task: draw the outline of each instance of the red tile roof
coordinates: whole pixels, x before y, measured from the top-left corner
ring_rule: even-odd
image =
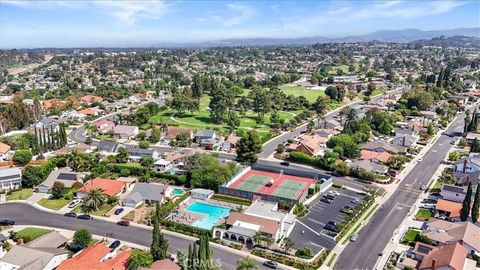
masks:
[[[115,257],[101,261],[109,252],[110,254],[110,249],[106,245],[98,243],[90,246],[85,249],[79,254],[61,263],[56,269],[59,270],[89,270],[93,269],[98,270],[125,270],[127,267],[127,261],[131,251],[119,252]]]
[[[437,200],[436,209],[441,211],[448,212],[450,213],[449,217],[452,218],[459,217],[460,215],[460,211],[462,207],[462,204],[457,202],[450,201],[442,199]]]
[[[84,192],[86,193],[96,188],[101,189],[105,195],[112,196],[118,195],[118,194],[122,192],[123,188],[125,187],[125,183],[121,181],[117,181],[109,179],[103,179],[97,178],[87,182],[83,187],[76,191],[79,192]]]
[[[419,267],[420,270],[433,269],[438,269],[443,267],[455,270],[462,270],[464,266],[465,261],[468,251],[461,244],[457,243],[453,243],[443,246],[439,246],[437,250],[429,253],[422,261]],[[436,267],[432,267],[434,263]]]

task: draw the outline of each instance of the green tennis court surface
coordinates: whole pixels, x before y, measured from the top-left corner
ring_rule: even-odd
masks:
[[[264,186],[269,182],[271,178],[267,176],[259,175],[254,175],[254,174],[250,176],[240,184],[237,188],[241,190],[252,192],[256,192]]]
[[[306,184],[301,182],[289,180],[284,180],[280,185],[272,194],[277,196],[291,199],[295,199],[298,194],[303,190]]]

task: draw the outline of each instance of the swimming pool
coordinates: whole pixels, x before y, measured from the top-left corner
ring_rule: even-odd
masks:
[[[206,215],[206,217],[200,220],[194,222],[192,225],[199,228],[206,229],[210,230],[216,223],[220,219],[228,216],[231,209],[227,208],[213,205],[199,202],[194,202],[185,209],[185,210]]]
[[[176,189],[178,188],[174,189],[173,190],[173,195],[176,196],[180,196],[184,194],[186,192],[182,189]]]

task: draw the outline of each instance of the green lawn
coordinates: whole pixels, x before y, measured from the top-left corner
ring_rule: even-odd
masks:
[[[108,204],[104,204],[103,206],[96,211],[87,214],[99,216],[106,216],[106,213],[112,209],[113,207],[113,206]],[[83,213],[83,211],[81,209],[81,205],[79,205],[73,209],[73,212],[79,213]]]
[[[414,242],[415,240],[415,239],[420,232],[418,230],[414,230],[410,229],[405,233],[403,240],[402,238],[402,243],[406,244],[410,244]]]
[[[298,86],[289,86],[286,85],[278,87],[287,95],[300,96],[303,96],[311,103],[315,102],[319,95],[320,96],[325,95],[323,90],[311,90],[304,87]]]
[[[134,221],[135,215],[135,210],[130,211],[129,213],[122,217],[122,219],[132,221]]]
[[[57,199],[51,199],[43,198],[37,203],[40,205],[46,208],[48,208],[54,210],[58,210],[62,208],[70,202],[72,200],[63,199],[65,198]]]
[[[15,239],[23,239],[25,244],[26,243],[29,242],[51,231],[49,230],[40,228],[28,227],[24,229],[15,233],[14,238]]]
[[[6,201],[15,200],[25,200],[29,198],[33,193],[33,189],[29,188],[25,188],[20,190],[11,192],[11,194],[7,195],[6,199],[8,200]]]
[[[349,69],[348,65],[337,65],[339,66],[334,66],[329,70],[329,74],[335,75],[337,74],[337,70],[341,69],[346,76],[349,72]],[[357,66],[356,64],[356,68],[358,68]]]
[[[432,214],[430,210],[426,209],[419,209],[416,215],[417,218],[425,219],[429,219],[430,218]]]
[[[210,117],[210,113],[208,109],[208,105],[211,97],[205,96],[200,99],[200,109],[192,115],[190,112],[186,112],[182,115],[178,114],[173,110],[169,110],[163,111],[149,119],[149,122],[153,124],[163,123],[186,127],[194,129],[203,129],[208,128],[212,129],[216,128],[224,131],[229,127],[225,124],[220,124],[214,123]],[[265,123],[260,125],[255,122],[256,114],[250,111],[240,117],[240,128],[246,130],[252,128],[262,133],[270,133],[270,128],[268,125],[270,121],[270,114],[265,114]],[[289,120],[295,116],[298,112],[279,112],[279,117],[286,120]]]

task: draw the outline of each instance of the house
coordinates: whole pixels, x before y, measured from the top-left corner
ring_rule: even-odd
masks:
[[[475,140],[480,141],[480,135],[479,133],[475,133],[469,132],[465,138],[466,138],[468,144],[474,143],[472,142]]]
[[[95,178],[85,183],[83,187],[82,187],[76,191],[76,196],[79,198],[84,198],[87,194],[89,192],[93,189],[100,189],[105,195],[110,196],[118,196],[124,192],[126,188],[125,182],[108,179]]]
[[[184,134],[183,135],[191,140],[193,139],[193,131],[190,129],[181,127],[173,126],[167,126],[166,133],[164,139],[164,140],[168,141],[172,141],[176,139],[180,134]]]
[[[153,264],[148,268],[144,267],[140,267],[136,269],[138,270],[181,270],[181,267],[173,262],[172,260],[168,259],[162,259],[164,260],[160,260],[153,262]]]
[[[30,247],[31,248],[59,248],[63,247],[67,243],[68,239],[57,231],[52,231],[39,237],[32,241],[27,243],[26,246]]]
[[[132,139],[137,135],[139,131],[138,127],[134,126],[118,125],[114,127],[113,128],[113,134],[118,136],[123,139]]]
[[[423,259],[418,268],[420,270],[450,269],[455,270],[463,270],[467,255],[467,250],[463,246],[458,243],[453,243],[443,246],[437,247],[430,252]]]
[[[104,99],[98,96],[92,95],[86,95],[79,98],[80,102],[86,104],[90,104],[96,102],[102,102],[103,100]]]
[[[164,172],[170,170],[172,167],[172,162],[164,159],[158,159],[153,165],[156,170]]]
[[[107,119],[102,119],[100,120],[95,122],[94,124],[99,132],[99,133],[104,134],[109,132],[112,131],[112,130],[115,125],[115,123],[114,122]]]
[[[52,129],[54,133],[55,132],[59,131],[59,124],[56,119],[47,117],[48,118],[43,118],[43,119],[39,121],[34,125],[35,129],[36,129],[40,131],[44,129],[48,131],[49,133]]]
[[[229,152],[236,148],[238,141],[242,138],[232,133],[227,138],[222,144],[222,150],[226,152]]]
[[[80,173],[73,172],[71,168],[66,167],[64,168],[55,170],[50,173],[46,180],[36,187],[37,192],[42,193],[48,193],[53,186],[55,182],[59,182],[64,184],[65,188],[70,188],[76,183],[80,183],[82,182]]]
[[[392,144],[397,146],[408,147],[412,147],[416,146],[417,142],[418,142],[419,138],[415,131],[407,129],[399,129],[395,130],[395,136],[392,141]]]
[[[11,147],[8,145],[4,143],[0,142],[0,161],[2,161],[10,159],[11,151]]]
[[[198,144],[199,143],[204,140],[209,140],[216,139],[217,135],[215,131],[211,130],[199,130],[195,135],[195,140]]]
[[[109,247],[102,243],[96,243],[86,248],[77,255],[61,263],[55,270],[88,270],[92,269],[99,270],[123,270],[127,269],[127,262],[131,252],[129,251],[111,251]]]
[[[466,173],[480,172],[480,156],[469,156],[467,157],[462,159],[456,162],[453,167],[453,172],[460,172],[465,174]]]
[[[341,133],[337,130],[333,129],[318,129],[314,131],[313,134],[316,135],[329,139],[334,136],[339,134]]]
[[[437,213],[441,216],[444,216],[453,222],[457,222],[460,221],[460,211],[462,207],[462,203],[455,202],[442,199],[437,200],[436,209]]]
[[[0,190],[5,190],[18,189],[22,187],[22,171],[17,167],[13,167],[9,168],[0,168]]]
[[[362,149],[367,150],[379,152],[387,152],[393,155],[406,152],[406,147],[401,146],[393,145],[385,141],[371,141],[366,143],[365,143],[362,148]]]
[[[134,160],[139,160],[143,157],[147,158],[152,158],[155,160],[159,158],[159,154],[156,150],[150,149],[144,149],[136,147],[128,146],[127,147],[127,151],[129,159]]]
[[[460,203],[462,203],[465,198],[467,191],[468,186],[458,186],[446,184],[443,184],[440,193],[443,199]],[[473,200],[474,195],[475,197],[476,186],[477,185],[472,185],[472,202]]]
[[[322,129],[326,129],[341,130],[342,128],[342,127],[341,123],[333,119],[329,119],[331,120],[324,120],[323,122],[319,122],[318,125],[318,127]]]
[[[74,110],[66,110],[68,111],[63,111],[60,116],[60,118],[64,119],[75,120],[81,120],[85,118],[87,116],[84,114],[82,114]]]
[[[425,228],[422,232],[422,236],[423,235],[431,240],[434,245],[445,245],[457,242],[464,246],[470,254],[480,254],[480,227],[477,226],[470,222],[451,222],[439,219],[434,218],[430,218],[425,224]]]
[[[369,160],[356,160],[349,165],[353,169],[359,169],[367,171],[372,172],[379,175],[383,175],[387,174],[388,170],[388,167]]]
[[[122,201],[122,205],[128,207],[136,207],[145,202],[150,203],[157,203],[157,202],[161,204],[165,202],[166,196],[169,192],[168,193],[169,186],[153,183],[137,183],[132,190],[129,195],[125,197]]]
[[[81,153],[87,153],[91,152],[91,148],[93,147],[84,143],[79,143],[79,144],[72,146],[67,146],[60,149],[55,152],[60,155],[62,154],[66,154],[75,151]]]
[[[114,141],[105,140],[101,140],[97,146],[97,150],[103,155],[111,155],[117,153],[117,152],[121,147],[125,147],[124,145]]]
[[[34,269],[49,270],[58,269],[56,267],[69,258],[69,251],[65,249],[47,248],[43,247],[39,248],[35,248],[24,245],[15,245],[8,251],[6,255],[0,258],[0,269],[5,270],[14,270],[21,269],[36,270]]]
[[[246,214],[263,218],[269,219],[274,221],[279,222],[282,235],[289,235],[295,224],[296,216],[292,213],[280,212],[278,206],[278,202],[273,202],[261,200],[256,200],[243,212]]]
[[[198,188],[196,188],[191,190],[191,197],[195,199],[199,199],[204,200],[210,198],[214,193],[214,191],[213,190]]]
[[[96,108],[87,108],[82,110],[81,110],[77,113],[88,116],[98,116],[102,114],[103,114],[104,111],[100,109]]]
[[[379,152],[363,149],[365,150],[361,150],[361,155],[360,159],[363,160],[368,160],[373,162],[386,164],[392,155],[387,152]]]
[[[326,147],[326,143],[328,140],[328,138],[317,135],[309,135],[303,134],[299,136],[299,141],[296,148],[296,151],[305,153],[306,154],[312,156],[316,156],[323,155],[323,151],[322,150]]]

